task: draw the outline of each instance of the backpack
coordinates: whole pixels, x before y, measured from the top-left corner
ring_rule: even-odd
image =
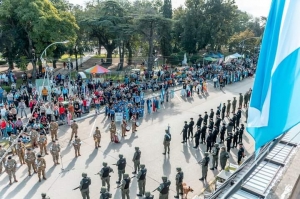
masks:
[[[86,189],[88,188],[91,183],[90,178],[83,178],[82,181],[83,181],[81,190]]]
[[[171,134],[167,134],[165,135],[166,141],[171,141]]]

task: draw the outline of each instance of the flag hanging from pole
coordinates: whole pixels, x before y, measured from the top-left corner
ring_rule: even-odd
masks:
[[[300,0],[273,0],[263,37],[262,45],[259,57],[255,80],[248,112],[248,125],[247,129],[250,134],[255,140],[255,148],[256,150],[268,142],[274,139],[300,122]]]

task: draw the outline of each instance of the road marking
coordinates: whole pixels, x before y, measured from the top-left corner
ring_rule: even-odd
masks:
[[[174,94],[181,103],[182,101],[179,96],[175,93]]]
[[[89,137],[91,137],[93,133],[93,131],[96,121],[97,118],[96,117],[93,123],[93,124]]]

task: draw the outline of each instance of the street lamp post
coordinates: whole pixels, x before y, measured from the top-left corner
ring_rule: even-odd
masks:
[[[46,57],[47,55],[46,54],[46,50],[51,46],[57,44],[65,44],[69,42],[69,40],[65,40],[67,41],[57,42],[55,42],[47,46],[42,53],[40,57],[41,61],[43,60],[43,55],[45,54]]]

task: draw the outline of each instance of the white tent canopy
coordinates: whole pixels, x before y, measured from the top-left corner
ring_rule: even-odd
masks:
[[[83,72],[78,72],[78,73],[81,77],[82,79],[86,79],[87,78],[85,73]]]
[[[241,57],[243,56],[237,53],[234,54],[230,55],[226,57],[225,58],[225,63],[227,63],[231,61],[232,59],[236,59]]]

